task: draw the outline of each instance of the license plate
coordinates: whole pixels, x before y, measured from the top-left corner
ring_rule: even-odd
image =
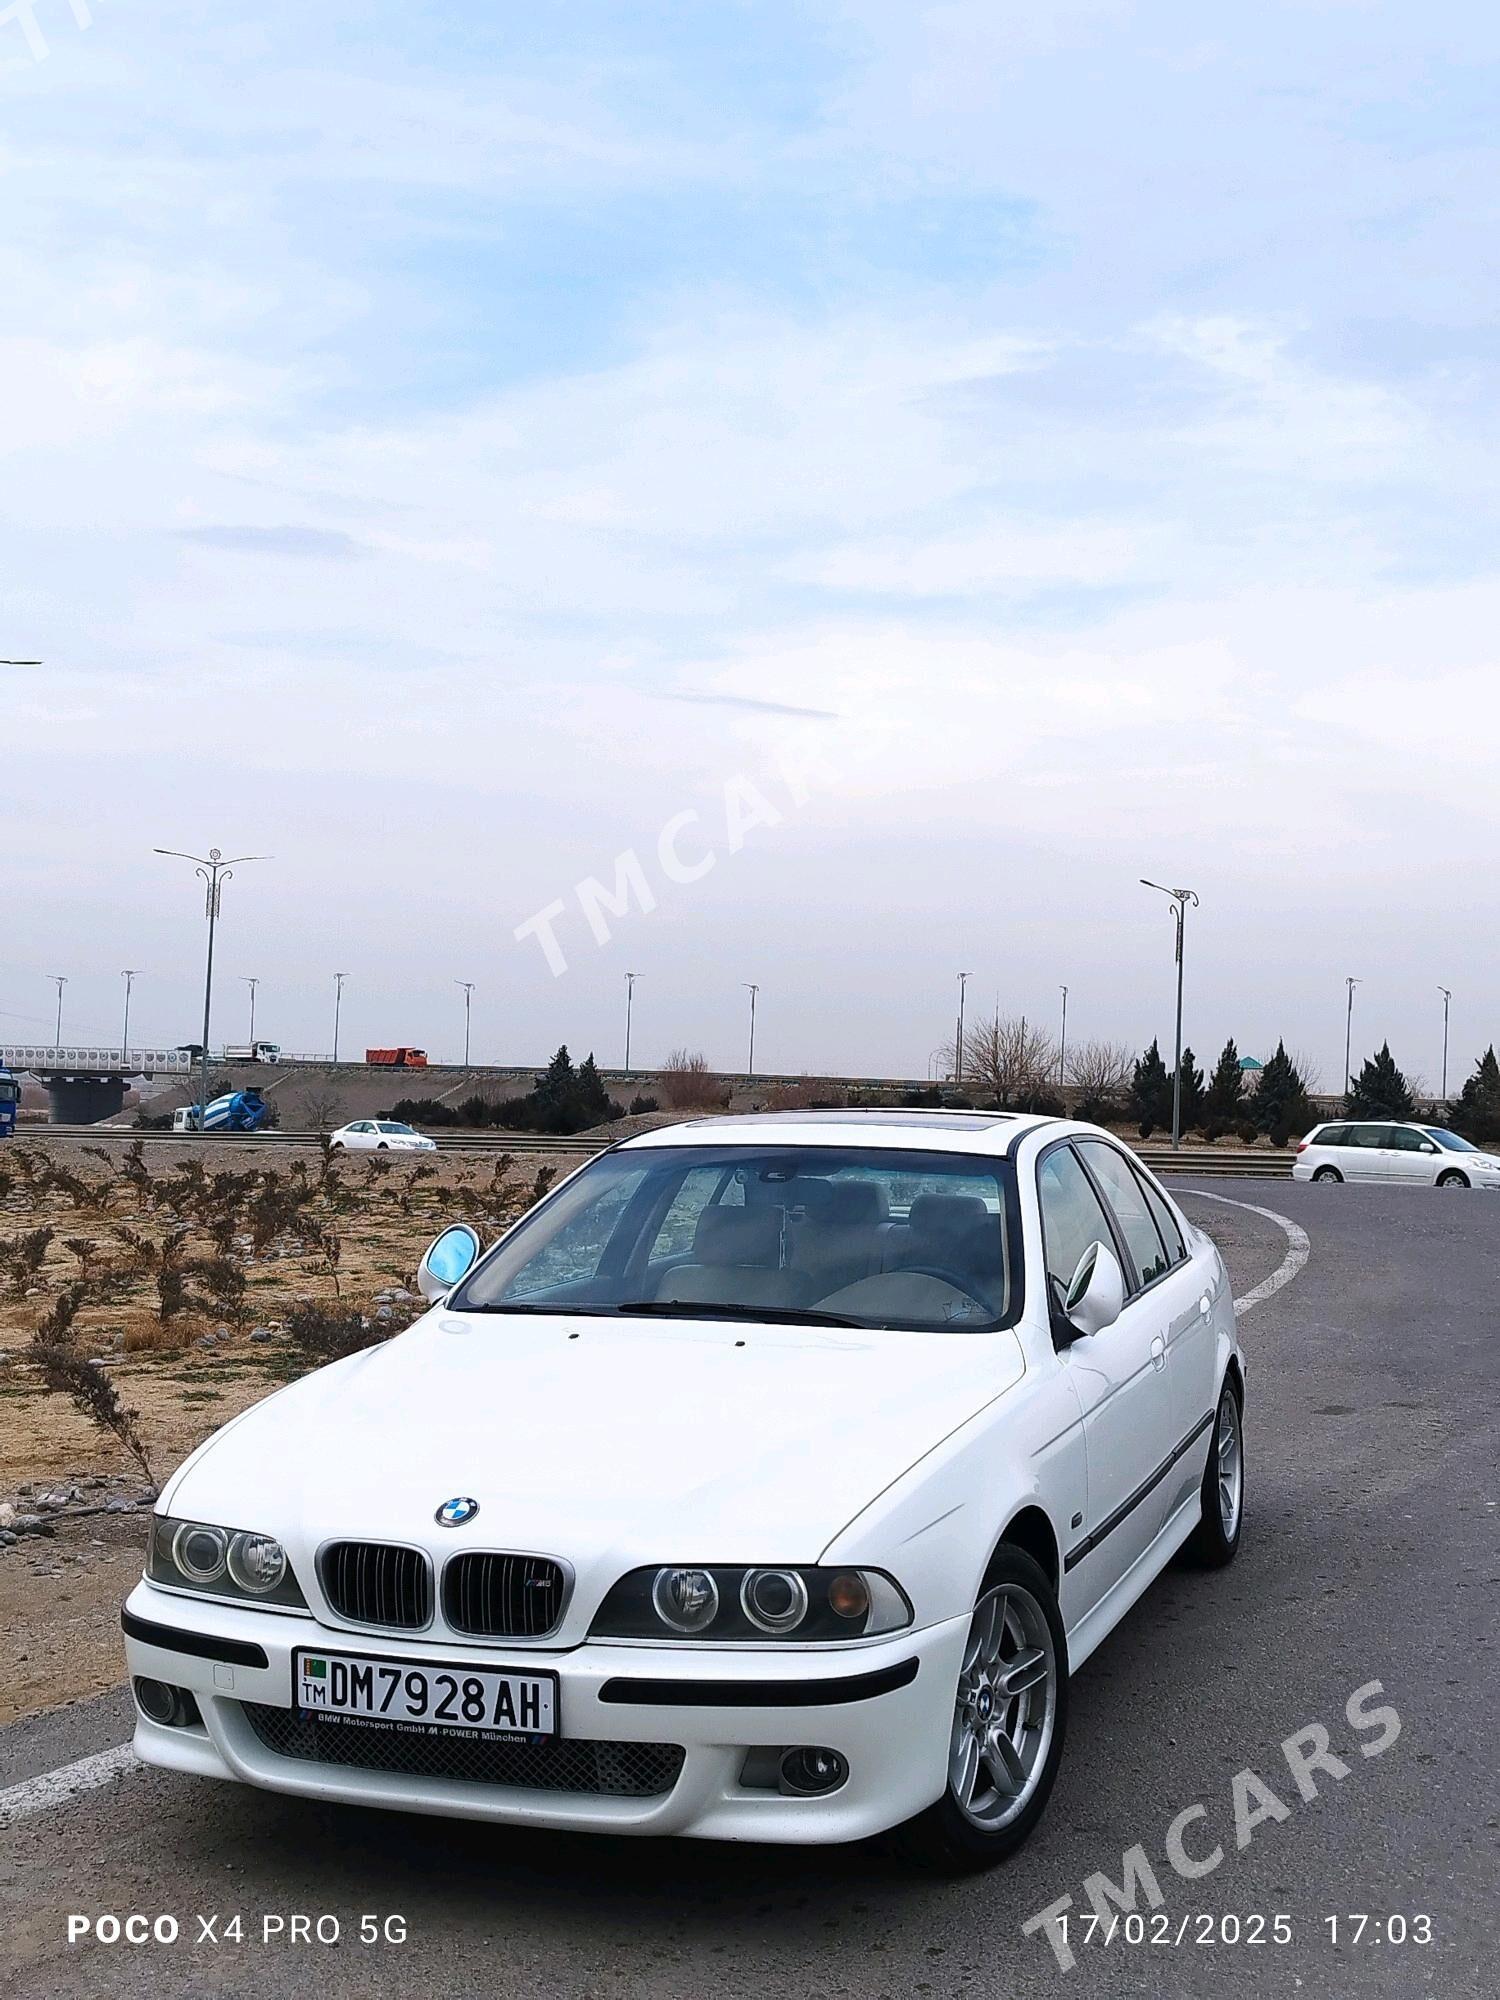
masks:
[[[293,1656],[293,1702],[298,1709],[316,1719],[342,1725],[430,1735],[456,1732],[489,1740],[532,1742],[557,1734],[558,1679],[552,1672],[526,1673],[464,1665],[419,1664],[406,1660],[298,1649]]]

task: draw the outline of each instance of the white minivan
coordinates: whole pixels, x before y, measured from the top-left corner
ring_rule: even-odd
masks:
[[[1482,1187],[1500,1190],[1500,1158],[1476,1149],[1470,1142],[1445,1129],[1409,1123],[1343,1120],[1319,1124],[1299,1144],[1293,1167],[1293,1178],[1320,1182],[1375,1181],[1432,1186],[1447,1189]]]

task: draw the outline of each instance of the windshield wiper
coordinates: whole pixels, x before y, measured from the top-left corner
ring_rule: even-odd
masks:
[[[682,1300],[641,1300],[620,1303],[614,1310],[623,1315],[649,1315],[707,1319],[726,1319],[760,1321],[773,1324],[812,1324],[864,1329],[867,1323],[855,1318],[812,1308],[770,1307]]]

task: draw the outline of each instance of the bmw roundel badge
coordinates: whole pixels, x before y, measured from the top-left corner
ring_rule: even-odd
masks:
[[[449,1527],[458,1527],[466,1524],[476,1516],[479,1510],[479,1502],[471,1497],[457,1496],[442,1503],[436,1511],[435,1518],[439,1524]]]

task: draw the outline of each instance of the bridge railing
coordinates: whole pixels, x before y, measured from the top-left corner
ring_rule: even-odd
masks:
[[[0,1064],[10,1069],[50,1072],[156,1073],[189,1074],[194,1066],[194,1057],[180,1050],[94,1045],[0,1045]]]

